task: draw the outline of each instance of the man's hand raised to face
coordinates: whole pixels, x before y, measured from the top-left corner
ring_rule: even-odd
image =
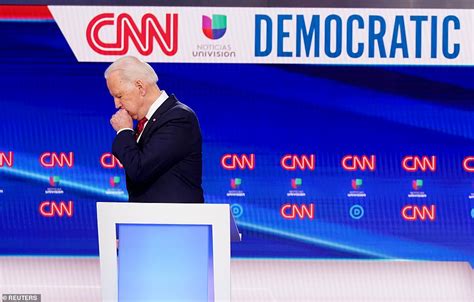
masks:
[[[132,118],[125,109],[120,109],[111,117],[110,122],[115,131],[119,131],[120,129],[127,128],[133,129],[133,122]]]

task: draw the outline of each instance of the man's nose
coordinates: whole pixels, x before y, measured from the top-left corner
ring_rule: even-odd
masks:
[[[114,100],[115,106],[116,109],[120,109],[121,108],[121,104],[119,100],[115,98]]]

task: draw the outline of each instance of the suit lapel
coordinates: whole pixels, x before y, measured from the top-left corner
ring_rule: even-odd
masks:
[[[155,112],[150,119],[144,129],[139,141],[139,143],[144,141],[144,140],[147,136],[156,123],[158,122],[161,115],[162,115],[175,105],[178,101],[172,93],[166,100]]]

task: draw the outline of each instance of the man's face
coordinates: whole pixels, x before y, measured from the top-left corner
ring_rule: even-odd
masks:
[[[129,82],[123,79],[119,72],[111,72],[107,79],[107,86],[111,95],[113,96],[116,109],[125,109],[128,113],[133,119],[137,120],[144,117],[139,116],[139,111],[143,104],[144,100],[140,93],[140,89],[133,82]]]

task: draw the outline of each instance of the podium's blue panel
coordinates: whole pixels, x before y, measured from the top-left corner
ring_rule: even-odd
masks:
[[[118,294],[120,302],[127,301],[208,301],[213,296],[208,294],[209,260],[212,245],[211,226],[201,225],[167,225],[145,224],[120,224],[118,228],[120,242],[118,260]]]

